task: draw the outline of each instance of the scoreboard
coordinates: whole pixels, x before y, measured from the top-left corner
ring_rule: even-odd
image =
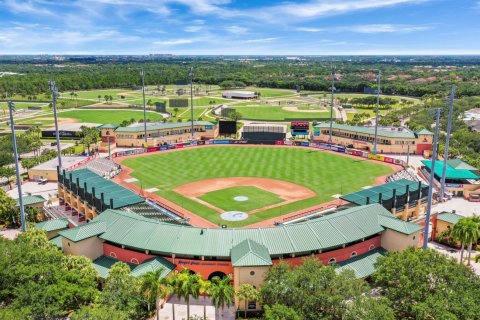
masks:
[[[309,135],[309,122],[303,121],[294,121],[296,122],[291,122],[291,128],[292,136],[296,136],[298,135],[302,136]]]
[[[291,122],[291,129],[294,131],[308,131],[309,129],[309,122],[301,122],[297,121],[295,122]]]

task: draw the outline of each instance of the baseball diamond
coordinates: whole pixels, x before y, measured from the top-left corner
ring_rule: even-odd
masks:
[[[349,193],[368,185],[374,185],[377,178],[393,173],[392,168],[387,165],[315,150],[306,148],[264,146],[209,146],[117,159],[122,166],[133,170],[129,175],[139,180],[135,184],[145,189],[157,188],[156,194],[207,220],[217,224],[226,224],[219,214],[225,211],[245,211],[250,215],[245,220],[226,223],[230,227],[241,227],[334,200],[333,195]],[[256,199],[242,204],[232,198],[243,195]],[[122,179],[117,179],[118,183],[125,184],[125,175]],[[263,184],[262,179],[269,179]]]

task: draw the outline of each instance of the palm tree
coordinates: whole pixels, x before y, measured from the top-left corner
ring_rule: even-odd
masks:
[[[480,237],[480,231],[479,224],[476,220],[478,219],[472,218],[466,218],[464,224],[463,229],[464,227],[465,243],[468,248],[468,260],[467,265],[470,265],[471,253],[472,249],[472,245],[477,242]]]
[[[156,311],[156,320],[159,316],[159,299],[166,296],[167,291],[163,285],[161,277],[162,273],[165,269],[161,268],[155,271],[150,271],[141,276],[141,291],[147,301],[147,307],[149,312],[151,310],[150,306],[152,301],[155,301]]]
[[[461,219],[456,223],[452,229],[452,235],[456,241],[462,242],[461,243],[461,251],[459,264],[463,262],[463,258],[466,241],[468,240],[468,236],[466,230],[467,230],[466,225],[466,218],[462,218],[464,219]]]
[[[237,292],[236,291],[237,296],[240,300],[245,302],[244,317],[245,319],[247,316],[247,305],[249,301],[254,301],[258,300],[258,294],[259,296],[258,290],[254,288],[251,284],[246,283],[239,286]]]
[[[235,292],[234,288],[230,284],[231,278],[227,276],[222,279],[218,276],[212,277],[212,284],[211,293],[212,301],[216,309],[221,308],[222,310],[222,319],[223,317],[223,313],[225,306],[230,307],[234,302]]]
[[[210,295],[211,283],[209,280],[205,280],[201,278],[198,281],[199,289],[199,293],[203,295],[204,308],[204,312],[203,319],[206,320],[206,295]]]
[[[198,282],[200,278],[197,274],[190,274],[190,271],[188,269],[184,268],[181,273],[179,273],[177,277],[178,285],[178,289],[177,293],[180,299],[183,298],[187,305],[187,319],[190,319],[190,298],[191,296],[196,299],[199,295],[199,286]]]

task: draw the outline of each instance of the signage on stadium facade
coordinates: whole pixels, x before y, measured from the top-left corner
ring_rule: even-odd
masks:
[[[309,130],[309,122],[303,121],[293,121],[295,122],[291,122],[291,129],[295,131]]]

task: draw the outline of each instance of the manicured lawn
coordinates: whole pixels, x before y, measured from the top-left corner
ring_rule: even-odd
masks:
[[[108,123],[119,124],[124,120],[137,119],[135,120],[143,119],[143,110],[73,110],[58,113],[59,119],[64,118],[73,118],[78,120],[78,122],[83,122],[104,124]],[[39,122],[45,125],[48,124],[53,124],[53,114],[50,114],[27,120],[21,122],[24,123],[34,123]],[[147,118],[153,121],[158,121],[163,118],[160,114],[153,112],[147,112]],[[48,120],[42,118],[52,118]],[[37,119],[41,118],[41,120]]]
[[[338,194],[345,194],[359,190],[364,186],[375,184],[375,177],[388,174],[393,171],[390,167],[365,161],[310,149],[285,147],[284,148],[251,146],[246,147],[222,146],[198,148],[173,152],[152,154],[147,156],[125,159],[122,164],[133,169],[132,176],[139,179],[138,185],[146,189],[155,187],[159,189],[158,194],[215,223],[227,224],[231,227],[240,227],[312,206],[334,200],[333,195]],[[190,182],[222,177],[261,177],[287,181],[304,186],[314,191],[318,195],[314,197],[252,214],[245,220],[237,222],[227,222],[221,219],[218,212],[173,191],[174,188]]]
[[[259,188],[251,186],[240,186],[238,187],[234,187],[221,190],[213,191],[199,197],[200,199],[213,205],[225,211],[239,211],[246,212],[285,201],[277,196],[277,195]],[[249,199],[245,201],[236,201],[234,198],[239,196],[247,197]]]
[[[104,95],[111,95],[114,100],[120,99],[120,93],[127,93],[133,95],[142,95],[140,90],[135,91],[127,89],[99,89],[101,90],[80,91],[76,91],[77,97],[79,99],[94,99],[98,101],[98,95],[101,96],[100,100],[104,101]],[[64,92],[60,95],[65,98],[71,98],[70,92]],[[126,94],[126,98],[130,97]]]
[[[281,121],[287,119],[310,119],[314,120],[320,118],[326,118],[330,115],[329,111],[309,112],[288,111],[282,108],[284,106],[267,106],[264,105],[256,107],[248,107],[250,106],[240,107],[233,106],[230,108],[234,109],[241,114],[243,119],[262,120],[268,120]]]
[[[40,106],[44,108],[45,109],[48,104],[49,103],[39,103],[21,102],[13,102],[15,103],[15,107],[17,110],[21,109],[25,109],[30,106],[36,106],[36,107]],[[8,110],[8,107],[7,102],[0,102],[0,110],[4,110],[2,109]]]

